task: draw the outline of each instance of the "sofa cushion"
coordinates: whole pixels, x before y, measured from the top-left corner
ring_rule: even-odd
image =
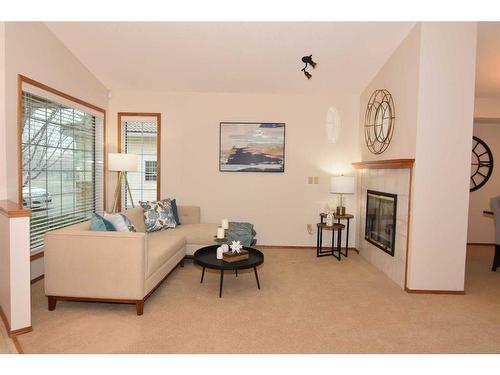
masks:
[[[178,210],[178,214],[180,221],[183,225],[186,224],[195,224],[200,223],[200,207],[196,206],[183,206],[177,205]]]
[[[166,262],[176,253],[185,247],[186,239],[183,233],[180,233],[176,230],[170,230],[165,231],[152,232],[147,234],[147,247],[148,261],[146,278],[150,276]]]
[[[187,244],[195,244],[204,245],[214,243],[214,237],[216,233],[218,225],[210,223],[204,223],[202,224],[183,224],[170,231],[178,233],[184,236]]]
[[[141,232],[144,233],[145,231],[144,216],[142,207],[137,207],[126,210],[122,213],[131,221],[137,232]]]

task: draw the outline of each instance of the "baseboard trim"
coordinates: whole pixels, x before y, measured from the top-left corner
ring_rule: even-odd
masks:
[[[426,290],[414,289],[410,289],[406,287],[405,290],[407,293],[414,294],[431,294],[452,295],[465,295],[465,291],[444,290]]]
[[[15,337],[16,336],[27,333],[33,331],[33,330],[32,326],[26,327],[19,329],[15,330],[11,330],[11,328],[6,315],[5,314],[2,307],[0,305],[0,316],[6,329],[9,338],[13,339],[15,345],[18,352],[20,348],[21,352],[22,352],[22,350],[19,343]],[[18,349],[17,347],[18,345],[19,347]]]
[[[33,284],[43,279],[44,279],[44,274],[41,275],[31,280],[31,284]]]
[[[316,246],[295,246],[277,245],[256,245],[253,247],[259,248],[270,249],[274,248],[281,249],[302,249],[306,250],[311,249],[316,250]],[[359,255],[359,250],[353,247],[349,247],[348,250],[357,252]]]
[[[27,327],[21,328],[22,329],[13,330],[9,332],[9,337],[13,338],[13,337],[28,333],[33,331],[32,325]]]
[[[11,338],[18,353],[19,354],[24,354],[24,352],[20,343],[18,339],[15,336]]]
[[[467,243],[467,246],[495,246],[495,243]]]

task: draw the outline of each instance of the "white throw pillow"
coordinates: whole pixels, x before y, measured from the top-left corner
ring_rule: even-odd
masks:
[[[113,225],[116,229],[116,231],[123,232],[136,232],[135,228],[128,218],[124,215],[120,213],[112,214],[104,212],[104,218],[113,224]]]

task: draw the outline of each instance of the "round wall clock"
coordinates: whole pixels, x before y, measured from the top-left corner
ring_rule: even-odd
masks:
[[[477,190],[486,184],[492,173],[494,164],[492,152],[488,146],[484,141],[474,135],[473,137],[471,167],[470,188],[470,192]]]
[[[365,114],[365,123],[364,127],[365,133],[365,142],[369,150],[374,154],[380,154],[386,150],[391,141],[394,129],[395,117],[395,112],[393,100],[391,94],[385,89],[377,89],[372,94],[368,102]]]

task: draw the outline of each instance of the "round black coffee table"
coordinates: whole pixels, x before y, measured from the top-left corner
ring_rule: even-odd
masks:
[[[244,260],[230,263],[226,262],[221,259],[217,259],[216,254],[219,245],[213,245],[205,247],[198,250],[194,253],[194,262],[202,267],[203,267],[200,284],[203,282],[205,272],[205,268],[220,270],[220,284],[219,297],[222,297],[224,271],[229,270],[235,270],[236,278],[238,275],[238,270],[253,268],[257,283],[258,289],[260,289],[260,285],[257,270],[257,266],[263,264],[264,260],[264,256],[262,252],[250,247],[245,247],[243,248],[249,252],[249,258]]]

